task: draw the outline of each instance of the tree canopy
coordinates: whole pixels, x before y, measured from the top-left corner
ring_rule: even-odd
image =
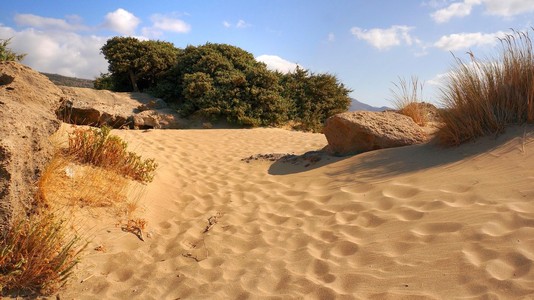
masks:
[[[142,87],[147,87],[156,83],[156,78],[176,63],[176,58],[180,50],[175,48],[173,44],[168,42],[148,40],[149,41],[141,41],[133,37],[113,37],[107,41],[101,50],[109,64],[108,71],[118,80],[128,78],[130,82],[132,90],[137,92]]]

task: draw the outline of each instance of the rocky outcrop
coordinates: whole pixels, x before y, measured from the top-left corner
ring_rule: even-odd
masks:
[[[174,110],[167,108],[167,104],[163,100],[155,98],[143,93],[118,93],[105,90],[96,90],[87,88],[61,87],[65,95],[63,103],[57,113],[59,118],[65,122],[78,125],[89,125],[99,127],[105,125],[115,128],[121,128],[144,129],[149,128],[172,129],[177,129],[184,128],[186,123]]]
[[[357,111],[338,114],[331,117],[326,121],[323,131],[328,141],[328,150],[336,155],[346,155],[364,152],[378,149],[396,147],[422,143],[426,141],[426,135],[422,129],[409,117],[393,112],[379,112]]]
[[[34,204],[38,178],[53,154],[53,148],[48,138],[58,129],[60,124],[55,115],[55,111],[59,106],[63,92],[43,75],[17,62],[0,62],[0,231],[10,222],[13,215],[31,209]]]

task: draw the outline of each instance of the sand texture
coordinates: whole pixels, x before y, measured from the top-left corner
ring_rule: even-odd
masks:
[[[509,130],[497,138],[488,138],[456,148],[442,149],[432,145],[422,145],[375,151],[345,158],[322,156],[277,163],[261,157],[247,162],[241,159],[260,154],[283,153],[299,154],[324,148],[326,141],[323,135],[274,129],[245,129],[112,131],[128,141],[132,150],[157,160],[160,166],[153,182],[147,186],[144,197],[139,201],[139,212],[148,222],[143,241],[113,225],[113,219],[97,213],[92,220],[79,225],[94,236],[67,289],[61,293],[61,299],[431,299],[533,299],[534,295],[534,137],[523,127]]]

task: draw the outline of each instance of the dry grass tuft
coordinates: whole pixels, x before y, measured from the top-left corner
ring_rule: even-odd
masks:
[[[444,145],[456,145],[489,134],[497,134],[503,131],[506,126],[513,124],[529,123],[534,120],[534,54],[532,50],[532,43],[528,33],[515,31],[502,39],[500,56],[496,59],[482,60],[478,59],[470,52],[471,60],[468,64],[455,57],[457,65],[449,77],[447,86],[442,90],[442,102],[445,109],[442,115],[444,124],[437,133],[438,141]]]
[[[146,225],[146,221],[134,217],[134,212],[139,207],[137,203],[145,188],[144,183],[151,181],[156,167],[154,160],[142,160],[138,155],[126,151],[126,143],[119,138],[109,135],[109,127],[101,130],[91,129],[77,129],[69,137],[68,149],[58,152],[42,173],[38,184],[37,207],[15,221],[10,229],[0,233],[0,295],[50,295],[63,286],[77,263],[79,255],[85,246],[77,235],[72,233],[77,231],[69,225],[73,222],[73,209],[79,207],[107,207],[106,211],[114,212],[121,222],[128,224],[130,229],[138,229],[138,237],[143,238],[142,231]],[[56,135],[55,145],[59,148],[61,139]],[[69,219],[59,218],[59,215],[69,217]]]
[[[69,145],[66,154],[72,156],[81,163],[88,164],[117,172],[117,173],[132,179],[143,183],[147,183],[153,181],[153,174],[158,164],[152,159],[143,160],[140,156],[132,152],[126,151],[127,143],[118,137],[110,134],[111,128],[105,126],[100,129],[76,129],[69,137]]]
[[[423,84],[419,82],[418,78],[413,75],[409,83],[405,78],[399,78],[399,83],[393,83],[395,88],[390,90],[393,96],[392,102],[396,110],[402,114],[411,117],[416,124],[423,126],[428,122],[428,113],[422,104],[421,97],[423,89]]]
[[[39,294],[50,295],[64,285],[73,268],[78,262],[78,256],[85,246],[77,235],[68,234],[65,225],[65,220],[50,212],[44,212],[31,215],[29,218],[21,217],[15,221],[10,229],[0,234],[0,290],[3,294],[12,293],[26,295]]]

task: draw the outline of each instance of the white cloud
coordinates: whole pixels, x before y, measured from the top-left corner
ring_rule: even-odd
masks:
[[[56,31],[50,32],[36,30],[31,28],[17,31],[12,28],[0,26],[0,36],[13,37],[10,46],[15,52],[28,54],[22,62],[27,65],[39,71],[91,79],[97,76],[102,72],[106,72],[108,63],[100,53],[100,48],[105,42],[107,38],[95,36],[85,36],[72,32],[65,31],[60,34]]]
[[[227,21],[223,21],[223,25],[225,28],[229,28],[234,27],[240,29],[246,28],[252,26],[251,24],[241,19],[234,25]]]
[[[483,5],[487,14],[505,17],[510,17],[521,14],[530,12],[534,12],[534,1],[530,0],[465,0],[453,3],[446,7],[438,10],[431,14],[431,17],[438,23],[443,23],[448,21],[454,17],[465,17],[471,14],[473,7],[479,5]]]
[[[150,17],[153,23],[153,27],[160,30],[179,33],[186,33],[191,30],[191,26],[185,22],[183,20],[162,15],[157,14]]]
[[[439,23],[443,23],[448,21],[454,17],[463,17],[467,16],[471,13],[473,6],[481,4],[481,0],[465,0],[462,2],[458,2],[450,4],[449,6],[438,10],[431,15],[435,22]]]
[[[112,12],[108,13],[105,18],[104,27],[125,35],[130,35],[134,34],[136,29],[141,20],[131,13],[121,8],[120,8]]]
[[[450,51],[458,50],[463,49],[467,49],[473,46],[495,45],[498,41],[498,37],[504,37],[507,33],[500,31],[493,33],[482,33],[478,32],[474,33],[461,33],[442,36],[438,41],[434,43],[434,46],[443,50]]]
[[[73,31],[87,28],[81,24],[81,18],[78,16],[70,16],[68,17],[71,22],[67,22],[67,21],[63,19],[51,18],[43,17],[31,14],[16,14],[14,18],[16,24],[20,26],[26,26],[45,29]]]
[[[328,42],[334,42],[336,38],[334,33],[329,33],[327,38]]]
[[[191,25],[180,19],[174,17],[158,14],[153,14],[150,18],[153,23],[151,27],[142,27],[142,35],[146,37],[153,38],[157,38],[161,36],[166,32],[184,33],[188,33],[191,29]]]
[[[530,0],[483,0],[486,7],[486,11],[488,14],[506,17],[509,17],[520,14],[534,11],[534,1]]]
[[[439,87],[444,85],[448,80],[450,78],[451,74],[450,72],[446,73],[441,73],[436,75],[431,79],[426,81],[425,83],[431,86],[435,86]]]
[[[245,28],[251,26],[251,25],[243,20],[239,20],[236,25],[237,28]]]
[[[416,43],[420,43],[418,39],[412,37],[409,33],[414,27],[395,25],[387,29],[375,28],[366,30],[358,27],[353,27],[350,32],[359,39],[366,41],[374,47],[380,50],[385,50],[390,48],[394,46],[398,46],[402,44],[411,45],[415,42]]]
[[[286,73],[293,72],[299,65],[295,63],[286,60],[278,56],[274,55],[263,55],[256,57],[256,60],[265,63],[270,70],[277,71],[284,73]]]

